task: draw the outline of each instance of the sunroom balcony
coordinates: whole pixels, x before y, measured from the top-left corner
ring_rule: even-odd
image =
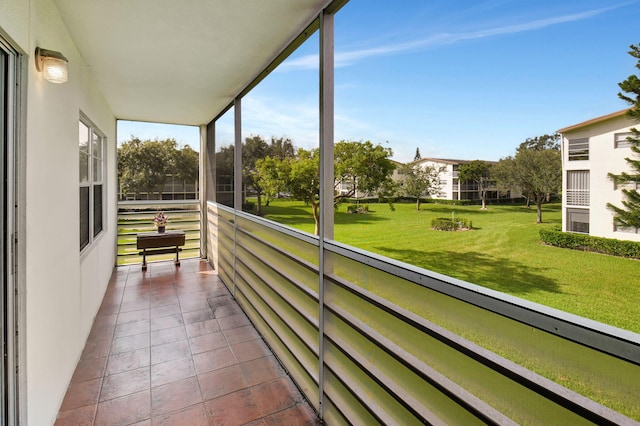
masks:
[[[263,424],[316,424],[316,414],[303,397],[208,263],[198,259],[186,259],[179,268],[171,262],[152,262],[143,274],[140,265],[120,266],[114,272],[104,299],[58,415],[56,425],[81,425],[148,424],[178,425],[241,424],[259,420]]]
[[[313,424],[321,421],[327,424],[637,424],[640,419],[640,335],[526,301],[333,241],[333,183],[335,25],[335,17],[347,0],[291,0],[240,2],[201,1],[188,4],[168,1],[106,2],[79,0],[0,1],[0,44],[8,128],[6,184],[6,265],[16,268],[12,285],[6,287],[5,337],[11,337],[3,368],[5,418],[12,424],[50,425],[57,416],[57,424]],[[170,262],[152,263],[143,275],[139,265],[118,267],[104,292],[116,258],[117,120],[134,120],[199,126],[201,159],[200,252],[207,260],[184,260],[178,271]],[[242,138],[253,131],[250,93],[304,44],[300,58],[317,57],[317,87],[290,78],[299,99],[317,99],[318,118],[297,117],[300,121],[317,122],[317,146],[320,158],[320,236],[311,235],[242,212]],[[71,145],[78,136],[78,118],[107,138],[103,160],[104,183],[94,182],[93,209],[77,209],[79,152]],[[33,53],[38,46],[59,49],[69,57],[69,81],[63,85],[49,84],[34,65]],[[78,251],[77,218],[89,211],[105,225],[88,248]],[[233,147],[233,179],[218,182],[217,152]],[[277,134],[288,134],[286,119]],[[63,393],[77,360],[65,399]],[[397,9],[394,2],[376,6]],[[93,328],[81,353],[92,320]]]

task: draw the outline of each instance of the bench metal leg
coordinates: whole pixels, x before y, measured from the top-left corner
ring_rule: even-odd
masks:
[[[146,253],[146,249],[143,249],[143,256],[142,271],[146,271],[147,270]]]
[[[180,266],[179,253],[179,246],[176,246],[176,257],[175,264],[176,266]]]

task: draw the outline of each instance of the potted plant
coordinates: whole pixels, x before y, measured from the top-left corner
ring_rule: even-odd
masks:
[[[165,215],[163,211],[159,211],[154,218],[154,224],[156,225],[158,234],[159,233],[164,233],[166,229],[166,225],[168,221],[168,217]]]

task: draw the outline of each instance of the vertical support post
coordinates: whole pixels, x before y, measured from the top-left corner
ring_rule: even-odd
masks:
[[[234,243],[233,252],[233,282],[232,293],[235,298],[236,290],[236,268],[237,264],[236,260],[237,248],[237,217],[235,212],[242,209],[243,194],[242,181],[242,126],[241,122],[242,115],[241,98],[237,97],[234,101],[234,132],[235,136],[234,141],[234,234],[233,239]]]
[[[241,105],[241,98],[236,98],[234,101],[234,159],[234,209],[242,211],[242,192],[242,128],[241,120],[242,116]]]
[[[210,140],[208,133],[208,126],[200,125],[200,132],[199,179],[199,190],[198,195],[199,199],[200,219],[200,258],[206,258],[208,250],[208,241],[207,218],[208,212],[207,205],[209,190],[212,178],[210,165],[215,161],[215,156],[210,156],[209,145]],[[211,139],[211,145],[214,145],[214,141]],[[210,126],[214,129],[215,123]]]
[[[325,261],[324,240],[334,238],[334,17],[333,13],[324,10],[320,15],[320,73],[319,77],[320,93],[319,105],[320,113],[319,134],[320,168],[320,195],[319,258],[319,353],[318,372],[319,394],[319,418],[324,419],[324,312],[325,274],[330,267]]]

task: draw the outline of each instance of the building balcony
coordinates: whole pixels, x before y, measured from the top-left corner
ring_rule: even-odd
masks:
[[[188,425],[241,424],[257,421],[263,424],[316,424],[316,413],[308,404],[208,263],[198,259],[188,259],[178,268],[170,262],[152,262],[145,273],[136,265],[118,267],[113,274],[105,296],[59,412],[56,425],[93,425],[138,424]]]

